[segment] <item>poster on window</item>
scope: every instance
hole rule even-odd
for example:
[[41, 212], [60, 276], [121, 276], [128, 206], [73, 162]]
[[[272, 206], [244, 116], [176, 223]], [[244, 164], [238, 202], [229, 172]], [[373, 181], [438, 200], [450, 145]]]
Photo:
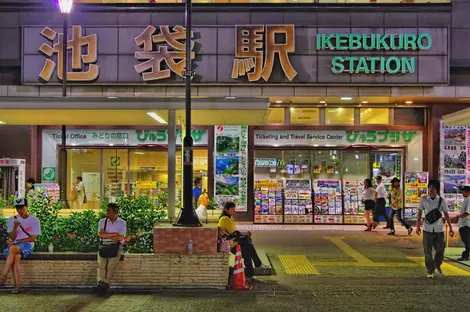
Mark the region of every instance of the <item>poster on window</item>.
[[440, 179], [441, 185], [440, 194], [446, 199], [450, 212], [459, 211], [463, 200], [462, 188], [468, 183], [468, 161], [469, 155], [467, 142], [468, 138], [469, 129], [465, 127], [454, 127], [446, 126], [441, 122], [440, 158]]
[[226, 202], [231, 201], [235, 203], [237, 211], [247, 212], [247, 193], [248, 149], [248, 126], [224, 126], [220, 125], [215, 127], [215, 163], [214, 196], [216, 200], [222, 207]]
[[405, 208], [417, 208], [419, 204], [421, 197], [427, 194], [429, 180], [428, 177], [428, 172], [405, 172], [404, 190]]

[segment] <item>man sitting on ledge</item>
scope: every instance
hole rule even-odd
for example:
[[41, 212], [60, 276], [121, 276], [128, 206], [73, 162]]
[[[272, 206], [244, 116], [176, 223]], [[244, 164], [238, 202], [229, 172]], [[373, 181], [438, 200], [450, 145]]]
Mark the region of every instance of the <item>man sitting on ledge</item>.
[[107, 213], [107, 217], [99, 220], [98, 235], [100, 239], [100, 245], [98, 258], [99, 264], [99, 282], [96, 288], [97, 294], [104, 296], [109, 296], [109, 283], [118, 264], [122, 254], [122, 244], [126, 235], [126, 222], [122, 219], [118, 217], [119, 209], [118, 205], [114, 203], [109, 203], [106, 211]]
[[15, 287], [12, 291], [13, 294], [18, 294], [20, 290], [20, 261], [32, 254], [37, 236], [40, 235], [40, 221], [35, 217], [28, 213], [28, 204], [26, 198], [17, 198], [15, 201], [15, 207], [18, 213], [18, 215], [9, 218], [7, 230], [9, 234], [9, 237], [7, 242], [9, 247], [4, 250], [3, 253], [6, 259], [5, 267], [0, 277], [0, 285], [4, 284], [10, 271], [13, 270], [13, 274]]

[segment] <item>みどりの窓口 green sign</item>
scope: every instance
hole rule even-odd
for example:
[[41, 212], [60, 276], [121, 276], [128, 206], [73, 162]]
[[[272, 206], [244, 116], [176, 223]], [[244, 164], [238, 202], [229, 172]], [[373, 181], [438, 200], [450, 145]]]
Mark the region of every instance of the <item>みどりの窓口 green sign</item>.
[[[327, 50], [356, 52], [359, 51], [384, 51], [382, 52], [429, 50], [432, 45], [432, 36], [428, 33], [423, 32], [419, 34], [409, 34], [411, 33], [400, 34], [318, 34], [316, 42], [317, 50]], [[383, 74], [412, 73], [416, 71], [416, 56], [370, 56], [352, 55], [350, 56], [334, 56], [331, 61], [331, 69], [333, 73], [339, 74], [347, 72], [353, 74], [365, 73], [368, 74], [379, 73]]]

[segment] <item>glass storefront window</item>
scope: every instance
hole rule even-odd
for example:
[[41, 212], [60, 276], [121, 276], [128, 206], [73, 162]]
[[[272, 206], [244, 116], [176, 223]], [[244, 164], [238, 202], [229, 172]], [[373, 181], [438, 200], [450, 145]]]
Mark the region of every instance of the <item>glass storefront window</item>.
[[314, 150], [312, 153], [312, 164], [313, 180], [341, 180], [341, 160], [340, 151], [334, 150]]
[[348, 181], [363, 181], [367, 178], [370, 178], [369, 159], [369, 152], [365, 151], [343, 151], [343, 162], [341, 167], [343, 180]]
[[285, 109], [283, 108], [271, 108], [269, 109], [269, 113], [266, 124], [284, 124], [285, 117], [284, 112], [285, 114]]
[[291, 124], [310, 124], [315, 125], [320, 123], [320, 109], [318, 108], [291, 108], [290, 113], [290, 120]]
[[[193, 179], [198, 177], [202, 178], [202, 188], [208, 190], [208, 149], [202, 148], [195, 148], [193, 151]], [[176, 156], [176, 182], [180, 185], [182, 185], [182, 174], [181, 149], [177, 149]]]
[[127, 194], [129, 185], [128, 184], [128, 149], [103, 149], [102, 167], [103, 181], [103, 195], [108, 198], [113, 197], [123, 196]]
[[389, 108], [361, 108], [360, 111], [360, 123], [363, 124], [369, 124], [369, 125], [373, 124], [377, 125], [378, 124], [390, 124], [390, 119]]
[[332, 108], [326, 108], [325, 111], [325, 121], [327, 125], [353, 125], [354, 123], [354, 108], [330, 107]]
[[154, 197], [160, 188], [161, 187], [167, 187], [168, 181], [168, 155], [167, 151], [143, 150], [132, 150], [130, 154], [130, 181], [132, 188], [132, 195], [137, 196], [142, 195], [150, 197]]
[[[67, 149], [67, 166], [68, 174], [67, 193], [70, 200], [71, 198], [70, 205], [72, 209], [95, 209], [99, 208], [101, 193], [101, 149]], [[85, 193], [87, 197], [87, 203], [79, 202], [74, 198], [73, 191], [78, 176], [82, 177], [85, 189]]]

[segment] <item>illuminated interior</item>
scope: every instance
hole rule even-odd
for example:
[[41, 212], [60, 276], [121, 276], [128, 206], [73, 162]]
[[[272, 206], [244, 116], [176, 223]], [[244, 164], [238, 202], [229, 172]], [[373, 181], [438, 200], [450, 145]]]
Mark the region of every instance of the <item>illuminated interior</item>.
[[325, 109], [325, 121], [327, 125], [337, 125], [339, 124], [354, 125], [354, 108], [334, 107], [330, 108], [329, 107]]
[[294, 124], [310, 124], [314, 125], [320, 123], [320, 109], [318, 108], [291, 108], [290, 112], [291, 118], [291, 123]]
[[[159, 191], [168, 188], [168, 154], [166, 150], [128, 149], [98, 148], [77, 148], [68, 150], [68, 161], [67, 166], [69, 174], [68, 193], [70, 197], [72, 209], [98, 209], [101, 197], [116, 197], [124, 195], [142, 195], [154, 198]], [[202, 177], [203, 189], [208, 189], [208, 148], [194, 148], [194, 163], [193, 172], [194, 178]], [[73, 187], [78, 176], [82, 176], [88, 201], [80, 207], [79, 203], [73, 199]], [[182, 182], [181, 167], [181, 151], [177, 148], [176, 157], [176, 182], [180, 186]]]
[[367, 124], [371, 125], [376, 124], [390, 124], [390, 118], [389, 109], [387, 108], [361, 108], [360, 111], [360, 123], [363, 124]]

